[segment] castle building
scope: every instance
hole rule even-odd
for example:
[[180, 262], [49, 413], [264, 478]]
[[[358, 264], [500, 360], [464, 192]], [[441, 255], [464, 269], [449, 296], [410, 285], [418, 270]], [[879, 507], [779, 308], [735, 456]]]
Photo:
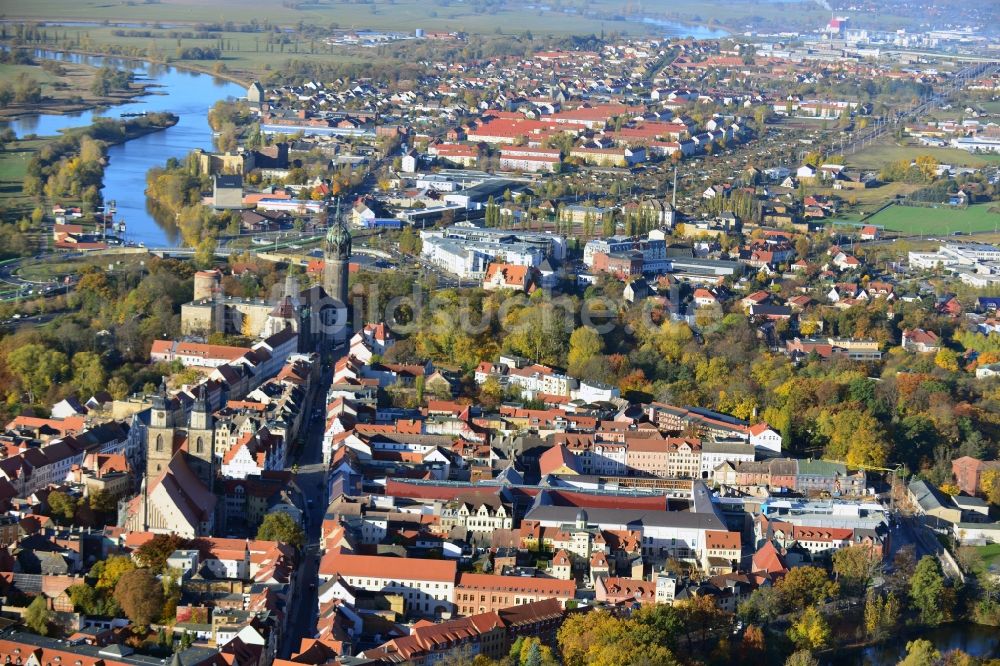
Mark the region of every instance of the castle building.
[[220, 271], [205, 271], [196, 275], [196, 299], [181, 306], [181, 334], [186, 337], [206, 336], [214, 332], [241, 335], [252, 338], [267, 338], [288, 328], [298, 333], [298, 352], [325, 352], [337, 340], [348, 337], [346, 312], [347, 264], [346, 259], [340, 271], [339, 282], [335, 280], [335, 288], [342, 291], [343, 299], [333, 304], [327, 296], [328, 291], [319, 285], [301, 289], [294, 275], [286, 276], [283, 294], [276, 302], [227, 296], [222, 293]]

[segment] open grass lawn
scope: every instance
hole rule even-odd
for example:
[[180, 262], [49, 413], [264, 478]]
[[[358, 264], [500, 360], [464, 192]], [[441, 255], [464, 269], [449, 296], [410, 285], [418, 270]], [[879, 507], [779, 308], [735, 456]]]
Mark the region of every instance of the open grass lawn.
[[820, 194], [830, 196], [835, 196], [848, 203], [853, 202], [856, 206], [849, 212], [845, 211], [840, 217], [847, 218], [854, 218], [873, 212], [898, 195], [907, 195], [919, 189], [919, 185], [896, 182], [891, 182], [878, 187], [861, 190], [834, 190], [830, 188], [808, 188], [808, 194]]
[[12, 81], [17, 77], [22, 74], [30, 76], [39, 82], [42, 86], [43, 94], [47, 94], [47, 88], [51, 87], [60, 78], [36, 65], [24, 65], [0, 63], [0, 80], [7, 81]]
[[856, 168], [870, 170], [878, 170], [890, 163], [904, 160], [909, 162], [922, 155], [930, 155], [941, 163], [955, 166], [980, 167], [993, 163], [1000, 163], [1000, 155], [979, 155], [955, 148], [938, 148], [922, 146], [915, 143], [905, 145], [885, 144], [877, 145], [847, 157], [848, 164]]
[[964, 209], [955, 209], [944, 206], [937, 208], [921, 208], [894, 205], [868, 219], [871, 224], [882, 225], [887, 229], [909, 234], [939, 234], [946, 235], [955, 232], [967, 233], [985, 231], [993, 231], [1000, 227], [1000, 214], [988, 212], [988, 209], [996, 204], [987, 203], [974, 205]]
[[26, 141], [17, 141], [7, 145], [0, 153], [0, 215], [4, 222], [10, 222], [30, 213], [34, 207], [34, 201], [22, 195], [22, 185], [28, 162], [37, 150], [49, 140], [43, 138]]
[[975, 548], [976, 552], [980, 555], [984, 563], [988, 568], [993, 566], [995, 564], [1000, 564], [1000, 544], [986, 544], [988, 545], [980, 546]]
[[981, 107], [988, 113], [1000, 115], [1000, 101], [985, 101], [983, 102], [977, 102], [976, 105]]
[[23, 74], [29, 76], [39, 82], [43, 99], [39, 103], [26, 105], [12, 103], [0, 111], [0, 119], [12, 117], [28, 112], [55, 113], [63, 113], [76, 112], [96, 105], [122, 102], [130, 96], [125, 93], [113, 93], [107, 96], [96, 96], [90, 91], [98, 69], [88, 64], [64, 62], [60, 64], [64, 73], [58, 75], [44, 69], [40, 65], [22, 65], [0, 64], [0, 81], [11, 81]]
[[61, 260], [57, 258], [49, 258], [39, 261], [27, 260], [17, 272], [18, 276], [28, 281], [43, 282], [62, 278], [68, 275], [78, 273], [88, 266], [95, 266], [105, 270], [128, 270], [137, 268], [141, 262], [148, 262], [151, 258], [146, 252], [126, 255], [90, 255], [79, 259]]

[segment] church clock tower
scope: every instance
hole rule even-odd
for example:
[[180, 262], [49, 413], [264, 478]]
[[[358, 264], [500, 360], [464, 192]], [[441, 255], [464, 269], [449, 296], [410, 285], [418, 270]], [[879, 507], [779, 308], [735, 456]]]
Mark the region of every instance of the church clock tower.
[[159, 392], [153, 396], [150, 417], [150, 424], [147, 431], [147, 447], [146, 484], [152, 483], [167, 466], [173, 455], [173, 449], [176, 427], [174, 409], [164, 381], [161, 385]]
[[338, 301], [343, 307], [347, 308], [348, 269], [352, 243], [351, 233], [342, 219], [336, 219], [328, 231], [324, 255], [324, 286], [327, 296]]
[[189, 419], [189, 426], [187, 434], [187, 449], [189, 466], [209, 490], [213, 489], [215, 473], [214, 446], [214, 420], [206, 398], [204, 385], [202, 385], [193, 404]]

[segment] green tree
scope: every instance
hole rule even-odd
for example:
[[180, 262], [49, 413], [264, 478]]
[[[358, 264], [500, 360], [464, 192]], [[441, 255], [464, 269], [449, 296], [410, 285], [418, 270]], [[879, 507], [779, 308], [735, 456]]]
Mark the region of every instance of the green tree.
[[105, 514], [111, 514], [117, 511], [118, 507], [118, 503], [116, 497], [109, 492], [103, 490], [91, 493], [88, 499], [90, 508], [95, 511]]
[[218, 245], [216, 239], [211, 236], [205, 236], [198, 244], [194, 256], [193, 261], [196, 266], [203, 269], [209, 268], [213, 265], [215, 258], [215, 253]]
[[27, 344], [11, 351], [7, 357], [7, 366], [18, 380], [23, 390], [28, 393], [30, 402], [34, 402], [48, 391], [54, 383], [60, 381], [65, 378], [69, 371], [69, 364], [66, 355], [60, 351], [49, 349], [39, 344]]
[[30, 630], [39, 635], [46, 636], [49, 631], [49, 625], [52, 620], [53, 614], [49, 608], [44, 594], [38, 594], [28, 606], [24, 613], [24, 623]]
[[75, 517], [77, 505], [76, 500], [67, 494], [61, 491], [54, 491], [49, 494], [48, 501], [51, 515], [63, 522], [69, 523]]
[[266, 515], [258, 530], [256, 538], [260, 540], [283, 542], [299, 548], [305, 545], [305, 535], [301, 526], [291, 516], [283, 512], [276, 512]]
[[754, 590], [745, 602], [740, 604], [737, 614], [746, 624], [759, 624], [765, 627], [776, 619], [781, 613], [783, 609], [783, 602], [781, 593], [775, 587], [763, 586]]
[[95, 352], [81, 351], [72, 356], [73, 382], [85, 395], [91, 395], [106, 388], [107, 384], [106, 374], [99, 355]]
[[910, 580], [910, 598], [913, 608], [918, 611], [921, 623], [931, 626], [935, 626], [949, 620], [953, 603], [938, 561], [935, 557], [928, 555], [919, 560], [913, 575]]
[[89, 616], [107, 616], [114, 615], [117, 610], [113, 601], [107, 598], [105, 592], [87, 584], [79, 584], [66, 588], [76, 611]]

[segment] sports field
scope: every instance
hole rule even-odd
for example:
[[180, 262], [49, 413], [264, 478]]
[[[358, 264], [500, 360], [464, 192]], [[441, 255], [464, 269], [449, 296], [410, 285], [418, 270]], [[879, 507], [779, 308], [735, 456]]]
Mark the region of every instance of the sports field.
[[964, 209], [956, 209], [943, 205], [937, 208], [910, 207], [894, 205], [870, 218], [866, 222], [906, 234], [923, 235], [937, 234], [946, 235], [958, 232], [966, 233], [992, 231], [1000, 228], [1000, 213], [989, 212], [990, 207], [996, 207], [996, 203], [975, 204]]

